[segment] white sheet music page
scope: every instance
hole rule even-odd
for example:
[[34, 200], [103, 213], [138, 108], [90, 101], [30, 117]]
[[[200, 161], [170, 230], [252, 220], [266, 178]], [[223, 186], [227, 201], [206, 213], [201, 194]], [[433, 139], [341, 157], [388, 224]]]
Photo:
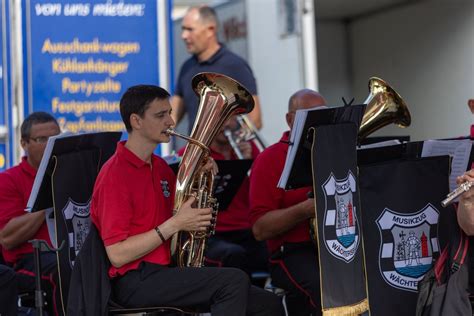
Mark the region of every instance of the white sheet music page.
[[383, 147], [392, 146], [401, 144], [401, 142], [397, 139], [392, 139], [394, 140], [389, 140], [375, 143], [358, 146], [357, 149], [366, 149]]
[[291, 131], [289, 139], [289, 143], [290, 143], [283, 171], [277, 186], [279, 188], [285, 189], [288, 178], [293, 165], [294, 160], [302, 135], [306, 121], [307, 116], [309, 111], [316, 111], [324, 109], [327, 109], [327, 107], [318, 107], [314, 108], [297, 110], [295, 115], [295, 119]]
[[286, 185], [290, 172], [292, 168], [294, 159], [298, 146], [306, 119], [309, 108], [304, 110], [297, 110], [296, 112], [292, 130], [291, 129], [289, 140], [289, 146], [285, 163], [280, 179], [278, 183], [277, 187], [284, 189]]
[[74, 134], [70, 132], [65, 132], [58, 135], [49, 138], [41, 161], [34, 181], [31, 193], [30, 194], [25, 211], [31, 212], [35, 202], [43, 180], [46, 169], [47, 168], [56, 139], [71, 136]]
[[436, 156], [445, 155], [449, 155], [453, 157], [452, 162], [450, 178], [450, 191], [457, 189], [456, 178], [464, 173], [467, 169], [472, 146], [471, 140], [467, 139], [460, 139], [458, 140], [428, 140], [423, 143], [422, 157]]

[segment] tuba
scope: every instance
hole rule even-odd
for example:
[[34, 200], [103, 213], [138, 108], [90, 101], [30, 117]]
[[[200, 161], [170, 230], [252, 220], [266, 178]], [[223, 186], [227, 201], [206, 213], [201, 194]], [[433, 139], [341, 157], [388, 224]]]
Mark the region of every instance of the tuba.
[[182, 230], [172, 237], [171, 246], [171, 252], [176, 258], [179, 267], [202, 267], [204, 259], [204, 251], [207, 239], [210, 235], [214, 233], [218, 206], [217, 200], [212, 196], [214, 177], [211, 172], [204, 172], [200, 170], [203, 164], [209, 156], [209, 146], [225, 122], [231, 115], [248, 113], [254, 108], [254, 102], [252, 96], [241, 84], [226, 76], [215, 73], [200, 73], [192, 78], [192, 88], [200, 98], [198, 111], [190, 137], [179, 134], [169, 129], [168, 134], [183, 138], [188, 141], [178, 170], [175, 194], [174, 213], [178, 212], [182, 204], [191, 196], [195, 196], [198, 208], [213, 208], [213, 223], [206, 232], [194, 231], [186, 232]]
[[411, 116], [406, 104], [397, 92], [390, 87], [384, 80], [376, 77], [371, 77], [368, 84], [370, 93], [364, 103], [367, 104], [366, 110], [363, 116], [358, 135], [359, 141], [363, 139], [372, 133], [381, 128], [392, 123], [396, 124], [400, 127], [404, 128], [411, 124]]

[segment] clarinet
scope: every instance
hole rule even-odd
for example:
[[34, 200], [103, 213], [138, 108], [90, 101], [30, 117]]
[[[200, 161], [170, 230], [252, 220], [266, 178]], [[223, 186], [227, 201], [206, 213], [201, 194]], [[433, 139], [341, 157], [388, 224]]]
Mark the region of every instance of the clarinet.
[[441, 203], [442, 207], [446, 207], [451, 204], [452, 204], [455, 199], [465, 192], [466, 192], [474, 185], [474, 181], [470, 181], [462, 183], [458, 188], [457, 188], [448, 194], [446, 198]]

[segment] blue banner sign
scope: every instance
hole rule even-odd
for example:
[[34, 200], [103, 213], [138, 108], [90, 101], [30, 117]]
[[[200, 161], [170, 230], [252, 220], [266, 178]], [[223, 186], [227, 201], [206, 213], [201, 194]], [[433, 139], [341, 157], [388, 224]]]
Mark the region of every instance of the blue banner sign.
[[7, 161], [6, 144], [4, 143], [0, 143], [0, 172], [5, 171], [7, 167]]
[[52, 113], [57, 119], [62, 130], [74, 132], [117, 131], [124, 129], [119, 110], [119, 99], [129, 86], [140, 84], [159, 84], [158, 62], [157, 2], [153, 0], [113, 0], [67, 1], [23, 0], [24, 29], [23, 36], [24, 40], [25, 82], [25, 116], [34, 111], [44, 111]]
[[11, 79], [9, 67], [10, 63], [9, 46], [10, 48], [9, 6], [8, 1], [4, 0], [0, 0], [0, 31], [1, 37], [0, 54], [1, 58], [0, 63], [0, 172], [11, 166], [13, 155], [11, 148], [13, 140], [13, 133], [11, 121], [12, 120], [11, 107], [11, 100], [10, 87]]

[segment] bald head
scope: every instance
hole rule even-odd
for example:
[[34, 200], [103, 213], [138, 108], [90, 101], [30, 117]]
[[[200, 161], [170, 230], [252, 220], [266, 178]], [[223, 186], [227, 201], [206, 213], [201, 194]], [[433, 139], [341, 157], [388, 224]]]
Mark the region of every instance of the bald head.
[[307, 89], [303, 89], [296, 92], [290, 97], [288, 107], [288, 112], [290, 112], [302, 109], [307, 109], [315, 107], [322, 106], [326, 105], [326, 102], [322, 95], [317, 92], [313, 90]]
[[326, 102], [322, 95], [317, 92], [313, 90], [307, 89], [303, 89], [296, 92], [290, 97], [288, 105], [288, 112], [286, 115], [286, 119], [290, 129], [292, 128], [295, 116], [295, 110], [308, 109], [327, 105]]

